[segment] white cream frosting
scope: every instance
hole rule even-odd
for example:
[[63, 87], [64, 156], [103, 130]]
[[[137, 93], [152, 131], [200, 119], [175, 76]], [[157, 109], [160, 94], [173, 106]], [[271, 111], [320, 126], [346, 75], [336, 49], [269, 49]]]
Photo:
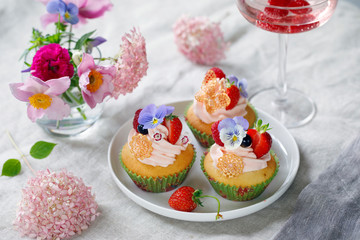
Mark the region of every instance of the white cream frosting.
[[[149, 158], [141, 159], [138, 158], [139, 161], [145, 164], [153, 166], [157, 166], [166, 167], [174, 163], [177, 155], [181, 154], [181, 151], [185, 150], [190, 142], [190, 138], [185, 135], [181, 135], [178, 140], [175, 144], [171, 144], [167, 139], [168, 135], [168, 129], [164, 126], [160, 124], [156, 128], [152, 129], [148, 129], [147, 137], [152, 143], [153, 150]], [[132, 141], [132, 137], [138, 134], [135, 129], [131, 129], [128, 136], [128, 142]], [[161, 134], [161, 140], [156, 140], [154, 137], [155, 134]], [[186, 136], [188, 140], [184, 145], [182, 139]]]
[[206, 110], [205, 104], [194, 99], [193, 109], [196, 116], [205, 123], [209, 124], [226, 118], [232, 118], [236, 116], [244, 116], [248, 113], [245, 109], [247, 105], [247, 99], [241, 96], [237, 104], [233, 109], [227, 110], [224, 108], [216, 110], [215, 112], [210, 114]]
[[247, 147], [247, 148], [240, 147], [234, 150], [228, 150], [216, 144], [213, 144], [210, 149], [210, 155], [213, 160], [215, 169], [219, 169], [217, 167], [218, 159], [221, 157], [226, 153], [232, 153], [242, 158], [243, 159], [244, 167], [243, 172], [249, 172], [253, 171], [260, 170], [267, 167], [267, 163], [271, 158], [270, 152], [269, 152], [260, 158], [258, 160], [251, 147]]

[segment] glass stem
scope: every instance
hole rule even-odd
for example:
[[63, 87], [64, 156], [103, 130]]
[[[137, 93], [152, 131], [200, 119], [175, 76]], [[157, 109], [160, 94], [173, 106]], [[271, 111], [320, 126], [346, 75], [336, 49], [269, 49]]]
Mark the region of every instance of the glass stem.
[[287, 89], [286, 74], [287, 51], [288, 43], [288, 34], [279, 34], [279, 63], [278, 76], [278, 80], [276, 86], [276, 88], [278, 92], [278, 96], [277, 103], [282, 105], [285, 104], [286, 100]]

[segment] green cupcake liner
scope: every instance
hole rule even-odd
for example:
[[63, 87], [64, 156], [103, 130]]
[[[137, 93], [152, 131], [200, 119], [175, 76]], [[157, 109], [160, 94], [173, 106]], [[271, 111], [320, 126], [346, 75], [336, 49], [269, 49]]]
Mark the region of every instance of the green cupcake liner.
[[[194, 136], [197, 140], [203, 147], [208, 148], [215, 143], [214, 139], [213, 139], [212, 135], [209, 135], [198, 130], [191, 125], [187, 119], [187, 114], [188, 110], [193, 103], [191, 103], [186, 107], [184, 115], [185, 121], [192, 132]], [[252, 128], [257, 120], [258, 118], [258, 114], [254, 107], [251, 103], [248, 102], [247, 105], [254, 111], [256, 118], [254, 122], [249, 128]]]
[[280, 166], [278, 158], [271, 149], [270, 153], [274, 158], [276, 162], [276, 169], [273, 175], [269, 179], [264, 182], [260, 184], [249, 186], [244, 188], [240, 187], [232, 186], [228, 184], [221, 183], [211, 178], [205, 171], [204, 167], [204, 163], [205, 153], [201, 159], [201, 168], [204, 174], [207, 178], [210, 183], [217, 194], [226, 199], [236, 201], [245, 201], [253, 199], [257, 197], [262, 193], [277, 174]]
[[121, 153], [122, 151], [120, 152], [119, 157], [120, 162], [122, 166], [126, 172], [135, 184], [141, 189], [148, 192], [152, 192], [157, 193], [170, 191], [176, 188], [177, 187], [184, 181], [196, 158], [196, 151], [194, 147], [194, 155], [192, 161], [188, 167], [182, 171], [178, 173], [164, 177], [158, 177], [156, 178], [140, 176], [133, 172], [128, 169], [124, 164], [122, 160]]

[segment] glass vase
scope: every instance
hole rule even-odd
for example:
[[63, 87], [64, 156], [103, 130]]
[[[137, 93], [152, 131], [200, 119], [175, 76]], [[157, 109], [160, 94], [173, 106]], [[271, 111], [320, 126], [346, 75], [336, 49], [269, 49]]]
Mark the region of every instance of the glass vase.
[[71, 107], [71, 111], [69, 116], [64, 118], [61, 120], [53, 120], [49, 119], [45, 116], [42, 118], [37, 120], [36, 123], [44, 130], [48, 133], [53, 135], [66, 137], [69, 136], [74, 136], [79, 134], [85, 131], [91, 127], [99, 119], [103, 112], [104, 107], [104, 103], [97, 104], [95, 108], [91, 109], [85, 102], [84, 104], [73, 106]]

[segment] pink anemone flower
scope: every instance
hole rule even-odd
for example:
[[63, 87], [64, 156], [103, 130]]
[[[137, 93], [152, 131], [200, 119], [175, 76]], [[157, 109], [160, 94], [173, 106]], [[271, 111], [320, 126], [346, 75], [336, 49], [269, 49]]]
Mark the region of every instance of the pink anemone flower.
[[9, 85], [13, 95], [20, 101], [29, 102], [27, 110], [28, 117], [34, 122], [38, 119], [46, 115], [48, 119], [56, 120], [60, 120], [69, 115], [70, 113], [70, 106], [67, 104], [58, 96], [63, 93], [68, 89], [70, 85], [70, 80], [68, 76], [56, 79], [51, 79], [45, 82], [38, 78], [31, 75], [24, 83], [14, 83]]
[[79, 83], [80, 87], [82, 91], [82, 95], [85, 101], [91, 108], [95, 107], [97, 103], [101, 103], [106, 96], [111, 96], [114, 88], [111, 82], [115, 76], [116, 72], [116, 68], [113, 66], [108, 67], [96, 65], [92, 56], [88, 54], [84, 53], [82, 60], [78, 67]]
[[[67, 4], [72, 3], [76, 5], [78, 7], [79, 11], [78, 15], [79, 21], [79, 23], [85, 24], [87, 22], [86, 18], [87, 19], [97, 18], [103, 16], [105, 12], [111, 10], [113, 5], [110, 0], [63, 0], [63, 2]], [[47, 13], [41, 17], [41, 21], [44, 28], [45, 27], [50, 23], [57, 22], [58, 20], [58, 14], [53, 14]], [[37, 0], [39, 1], [46, 5], [48, 5], [46, 4], [52, 0]]]

